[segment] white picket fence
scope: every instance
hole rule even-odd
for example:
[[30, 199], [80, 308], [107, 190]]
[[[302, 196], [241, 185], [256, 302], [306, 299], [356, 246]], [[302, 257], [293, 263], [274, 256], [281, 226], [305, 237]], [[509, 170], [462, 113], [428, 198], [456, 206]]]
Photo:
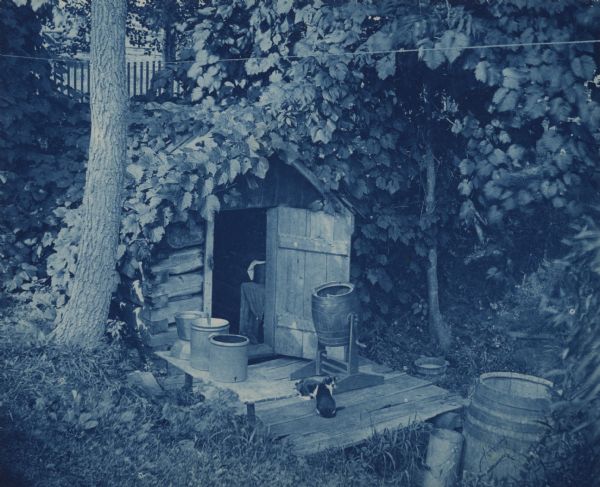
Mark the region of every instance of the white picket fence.
[[[53, 61], [52, 78], [61, 92], [81, 101], [89, 101], [90, 85], [90, 66], [89, 61], [83, 60], [67, 60], [63, 61]], [[127, 62], [127, 81], [129, 96], [133, 97], [146, 95], [151, 89], [151, 82], [154, 75], [163, 68], [163, 64], [161, 61], [151, 60], [145, 61], [131, 61]], [[171, 87], [162, 87], [163, 92], [168, 91], [175, 95], [179, 95], [183, 92], [183, 88], [179, 82], [173, 81]]]

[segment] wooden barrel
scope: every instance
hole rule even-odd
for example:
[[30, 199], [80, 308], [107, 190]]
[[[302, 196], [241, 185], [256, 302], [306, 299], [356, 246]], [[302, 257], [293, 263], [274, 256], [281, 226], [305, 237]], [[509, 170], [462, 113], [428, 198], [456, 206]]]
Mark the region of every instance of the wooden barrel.
[[465, 479], [487, 475], [498, 480], [518, 480], [522, 469], [526, 463], [529, 451], [547, 430], [547, 417], [550, 411], [550, 390], [554, 384], [538, 377], [508, 372], [496, 372], [481, 375], [477, 383], [466, 414], [464, 429], [465, 442], [463, 475]]
[[315, 328], [319, 342], [327, 346], [343, 346], [349, 344], [350, 332], [350, 315], [358, 312], [358, 304], [354, 290], [354, 285], [350, 283], [338, 282], [332, 282], [320, 286], [314, 289], [312, 295], [312, 315]]

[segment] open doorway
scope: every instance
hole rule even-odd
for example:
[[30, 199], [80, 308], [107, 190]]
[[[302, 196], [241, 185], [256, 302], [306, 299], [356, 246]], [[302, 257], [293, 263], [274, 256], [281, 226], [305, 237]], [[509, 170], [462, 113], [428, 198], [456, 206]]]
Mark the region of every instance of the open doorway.
[[[263, 324], [263, 317], [260, 312], [261, 302], [264, 298], [264, 281], [260, 283], [263, 272], [255, 271], [255, 284], [247, 285], [251, 280], [247, 271], [252, 261], [264, 261], [266, 257], [266, 209], [225, 210], [218, 214], [215, 221], [212, 312], [213, 316], [226, 319], [230, 322], [230, 332], [249, 335], [253, 343], [262, 343], [264, 339]], [[242, 319], [244, 322], [240, 331], [240, 306], [244, 306]], [[254, 329], [254, 333], [248, 332]]]

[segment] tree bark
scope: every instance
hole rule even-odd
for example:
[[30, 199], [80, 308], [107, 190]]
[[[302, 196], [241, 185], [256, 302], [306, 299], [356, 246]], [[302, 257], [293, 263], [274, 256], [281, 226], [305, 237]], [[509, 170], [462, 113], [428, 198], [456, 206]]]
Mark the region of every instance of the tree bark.
[[[428, 250], [427, 285], [428, 291], [428, 310], [429, 332], [431, 337], [437, 344], [441, 348], [444, 353], [448, 352], [451, 344], [451, 332], [441, 313], [439, 303], [439, 290], [437, 264], [438, 265], [437, 240], [434, 235]], [[436, 176], [435, 161], [430, 147], [428, 147], [425, 154], [426, 174], [426, 192], [425, 196], [426, 210], [426, 215], [433, 217], [436, 207], [435, 191], [436, 181]]]
[[[174, 67], [173, 63], [176, 59], [176, 37], [173, 26], [168, 24], [164, 26], [164, 36], [163, 51], [164, 63], [165, 67]], [[167, 96], [172, 97], [174, 93], [174, 81], [170, 80], [165, 90]]]
[[81, 237], [78, 249], [77, 265], [71, 289], [71, 297], [57, 319], [57, 324], [54, 334], [57, 342], [92, 350], [100, 344], [105, 331], [111, 296], [117, 282], [116, 265], [124, 179], [124, 166], [126, 155], [126, 141], [128, 100], [126, 84], [125, 53], [126, 0], [97, 0], [92, 2], [91, 49], [91, 133], [84, 194], [82, 206]]

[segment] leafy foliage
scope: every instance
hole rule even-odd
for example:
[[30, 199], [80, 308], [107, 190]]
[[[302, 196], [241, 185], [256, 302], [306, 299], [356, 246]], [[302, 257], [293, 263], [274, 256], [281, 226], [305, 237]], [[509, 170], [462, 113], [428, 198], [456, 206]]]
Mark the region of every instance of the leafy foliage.
[[[354, 278], [360, 282], [362, 297], [381, 325], [411, 303], [418, 317], [425, 309], [420, 301], [425, 251], [433, 238], [448, 250], [442, 259], [470, 254], [476, 234], [481, 263], [489, 262], [489, 255], [501, 254], [505, 261], [483, 269], [491, 280], [508, 280], [516, 269], [533, 268], [548, 246], [541, 241], [592, 196], [596, 177], [592, 158], [598, 123], [598, 108], [590, 82], [595, 66], [589, 46], [462, 50], [473, 44], [543, 41], [573, 36], [576, 28], [594, 33], [595, 6], [563, 1], [560, 7], [536, 4], [536, 15], [521, 2], [483, 5], [430, 2], [430, 9], [415, 9], [411, 2], [393, 1], [355, 5], [313, 5], [304, 1], [268, 2], [220, 2], [197, 11], [193, 37], [194, 61], [187, 73], [195, 86], [190, 92], [194, 105], [154, 104], [139, 110], [131, 127], [142, 136], [132, 143], [131, 184], [123, 227], [121, 254], [127, 253], [125, 268], [134, 268], [162, 238], [170, 222], [187, 222], [189, 212], [210, 218], [219, 206], [218, 193], [239, 174], [263, 178], [270, 158], [307, 163], [327, 188], [343, 192], [360, 212], [354, 248]], [[434, 215], [423, 212], [423, 157], [429, 147], [438, 161], [438, 202]], [[55, 284], [68, 275], [67, 268], [74, 260], [68, 252], [50, 266]], [[514, 250], [533, 239], [540, 243], [538, 255], [521, 256]], [[169, 153], [179, 141], [195, 136], [199, 146]], [[368, 53], [419, 46], [419, 55]], [[577, 20], [576, 26], [564, 26], [554, 15], [556, 10]], [[231, 58], [250, 58], [244, 62], [221, 61]], [[73, 246], [76, 236], [61, 239]], [[343, 55], [353, 51], [366, 53], [360, 56]]]
[[[361, 281], [367, 285], [384, 315], [392, 311], [389, 297], [393, 288], [401, 285], [390, 270], [401, 266], [419, 273], [420, 265], [408, 256], [425, 254], [425, 240], [431, 238], [438, 216], [431, 220], [421, 214], [422, 191], [420, 177], [425, 135], [425, 111], [397, 95], [404, 89], [412, 90], [420, 100], [435, 103], [448, 98], [447, 90], [420, 92], [420, 76], [426, 68], [414, 58], [410, 66], [418, 75], [414, 78], [391, 76], [396, 68], [395, 55], [382, 58], [345, 56], [341, 54], [355, 49], [380, 49], [375, 40], [364, 42], [380, 26], [373, 16], [376, 11], [371, 5], [337, 7], [315, 6], [301, 2], [284, 2], [280, 4], [234, 2], [217, 4], [197, 26], [194, 34], [196, 60], [188, 72], [197, 82], [191, 98], [203, 103], [234, 107], [243, 98], [264, 111], [267, 123], [263, 145], [271, 148], [275, 157], [288, 163], [298, 160], [310, 166], [328, 189], [345, 192], [366, 218], [355, 244]], [[231, 55], [250, 58], [244, 64], [218, 61]], [[408, 249], [405, 255], [396, 251], [399, 245]], [[409, 293], [403, 293], [402, 302], [409, 302]], [[443, 164], [441, 170], [451, 169], [450, 164]], [[361, 293], [366, 300], [370, 294]]]
[[[598, 105], [589, 99], [594, 66], [590, 46], [475, 50], [462, 52], [468, 45], [542, 41], [567, 38], [587, 28], [593, 38], [594, 24], [588, 19], [599, 13], [596, 7], [567, 2], [558, 7], [538, 4], [535, 16], [519, 1], [477, 8], [471, 3], [456, 6], [430, 1], [431, 10], [417, 9], [409, 2], [390, 2], [344, 6], [313, 5], [298, 1], [281, 3], [227, 2], [201, 12], [207, 17], [197, 25], [194, 34], [195, 61], [188, 73], [197, 82], [191, 98], [204, 104], [232, 107], [242, 99], [255, 104], [267, 113], [266, 143], [282, 161], [301, 160], [309, 165], [328, 188], [345, 192], [362, 215], [355, 244], [355, 276], [369, 293], [360, 293], [386, 317], [399, 313], [398, 307], [415, 299], [413, 286], [406, 288], [406, 270], [422, 277], [423, 259], [429, 240], [436, 237], [441, 244], [473, 246], [456, 235], [461, 223], [478, 235], [483, 254], [491, 246], [503, 253], [516, 249], [517, 233], [533, 219], [533, 231], [523, 239], [542, 239], [551, 223], [579, 212], [582, 204], [593, 196], [589, 173], [596, 171], [593, 154], [598, 126]], [[428, 145], [438, 160], [440, 202], [433, 217], [423, 216], [422, 161]], [[418, 45], [420, 59], [396, 54], [347, 56], [342, 53], [409, 48]], [[557, 12], [576, 18], [579, 26], [565, 27], [553, 16]], [[499, 279], [515, 269], [490, 269], [487, 275]], [[248, 57], [245, 63], [219, 61], [229, 57]], [[554, 100], [540, 113], [537, 101]], [[563, 146], [566, 142], [579, 155], [570, 157]], [[526, 32], [520, 37], [515, 35], [517, 26]]]
[[[0, 220], [0, 250], [3, 259], [0, 264], [3, 286], [9, 291], [31, 287], [33, 281], [43, 277], [44, 262], [58, 229], [59, 217], [55, 212], [57, 206], [71, 207], [81, 199], [85, 154], [88, 138], [88, 113], [84, 106], [74, 104], [67, 97], [57, 92], [50, 78], [52, 66], [42, 60], [29, 60], [16, 57], [1, 57], [0, 62], [0, 81], [1, 91], [0, 142], [3, 164], [0, 173], [0, 200], [3, 210]], [[49, 13], [48, 6], [43, 6], [35, 11], [29, 5], [17, 6], [12, 2], [3, 2], [0, 8], [0, 43], [3, 47], [3, 54], [42, 57], [48, 56], [40, 35], [42, 22]]]
[[[191, 0], [151, 0], [142, 2], [136, 1], [128, 1], [127, 33], [128, 39], [132, 46], [142, 48], [150, 52], [163, 52], [167, 61], [173, 61], [176, 48], [185, 45], [186, 32], [193, 23], [195, 13], [198, 7], [198, 2]], [[67, 2], [61, 2], [54, 10], [52, 16], [46, 19], [46, 23], [56, 38], [56, 48], [60, 50], [59, 54], [63, 54], [67, 51], [72, 52], [89, 52], [89, 38], [91, 22], [91, 0], [71, 0]], [[165, 48], [173, 52], [164, 53]]]
[[[596, 158], [600, 123], [600, 106], [592, 100], [592, 82], [596, 69], [593, 45], [584, 44], [571, 46], [543, 46], [496, 50], [492, 49], [466, 54], [464, 68], [474, 70], [475, 78], [489, 89], [491, 99], [478, 110], [471, 106], [472, 112], [457, 122], [468, 141], [466, 153], [460, 167], [463, 180], [461, 188], [467, 198], [460, 213], [467, 219], [473, 219], [475, 209], [479, 206], [490, 226], [502, 225], [504, 219], [516, 210], [525, 212], [544, 209], [574, 217], [580, 214], [582, 207], [592, 194], [598, 177]], [[597, 36], [598, 30], [593, 20], [600, 17], [598, 6], [584, 6], [579, 2], [568, 1], [550, 5], [538, 2], [538, 15], [534, 16], [518, 2], [508, 2], [491, 6], [485, 17], [478, 19], [477, 43], [490, 44], [512, 41], [526, 43], [556, 41]], [[561, 18], [573, 19], [568, 25]]]
[[570, 427], [585, 431], [591, 445], [600, 442], [600, 417], [598, 403], [600, 395], [600, 358], [598, 352], [600, 345], [600, 301], [598, 297], [600, 289], [600, 230], [598, 226], [598, 209], [595, 209], [576, 226], [574, 234], [566, 241], [571, 251], [562, 262], [565, 274], [560, 286], [553, 295], [546, 296], [547, 310], [551, 315], [558, 330], [569, 335], [568, 346], [563, 355], [565, 362], [564, 374], [561, 378], [565, 401], [561, 404], [571, 421]]

